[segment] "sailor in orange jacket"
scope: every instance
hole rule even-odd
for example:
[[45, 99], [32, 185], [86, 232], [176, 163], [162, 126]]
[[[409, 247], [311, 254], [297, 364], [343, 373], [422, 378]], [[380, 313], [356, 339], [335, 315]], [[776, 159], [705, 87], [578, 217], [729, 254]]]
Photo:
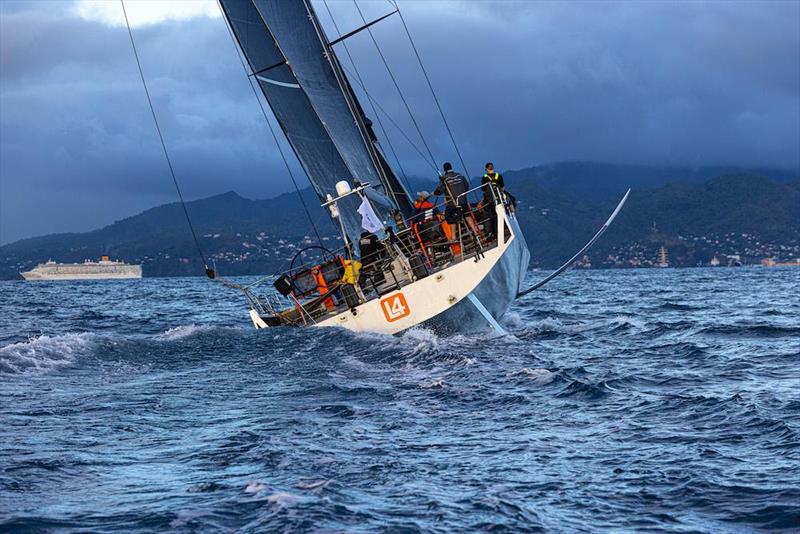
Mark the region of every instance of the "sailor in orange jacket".
[[[320, 266], [315, 266], [311, 269], [311, 273], [317, 283], [317, 290], [320, 295], [324, 295], [330, 291]], [[324, 304], [327, 309], [331, 310], [335, 308], [335, 304], [332, 298], [330, 296], [324, 299]]]
[[[434, 204], [428, 199], [431, 197], [431, 193], [424, 191], [419, 191], [414, 204], [414, 211], [413, 218], [415, 222], [419, 222], [422, 220], [433, 218], [436, 214], [437, 211]], [[425, 213], [430, 210], [429, 214]]]

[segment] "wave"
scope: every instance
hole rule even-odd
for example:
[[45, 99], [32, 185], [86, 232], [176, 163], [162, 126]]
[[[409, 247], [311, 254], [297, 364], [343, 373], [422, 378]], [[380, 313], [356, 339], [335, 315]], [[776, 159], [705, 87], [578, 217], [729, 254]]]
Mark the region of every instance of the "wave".
[[732, 325], [723, 325], [706, 327], [699, 331], [702, 333], [733, 336], [760, 337], [777, 337], [800, 336], [800, 327], [785, 326], [770, 324], [736, 324]]
[[[424, 368], [443, 365], [450, 366], [468, 366], [475, 363], [474, 353], [477, 345], [485, 340], [485, 335], [467, 334], [444, 335], [427, 328], [417, 326], [397, 336], [376, 333], [341, 331], [340, 334], [358, 343], [349, 345], [348, 350], [355, 359], [362, 364], [394, 364], [399, 363], [409, 366]], [[510, 336], [502, 339], [516, 339]]]
[[87, 333], [71, 333], [62, 335], [50, 336], [44, 335], [33, 338], [25, 342], [14, 343], [0, 348], [0, 374], [24, 374], [44, 372], [72, 364], [77, 356], [91, 349], [97, 339], [95, 334]]
[[658, 306], [658, 308], [666, 310], [681, 311], [695, 311], [703, 309], [697, 306], [693, 306], [688, 304], [671, 302], [665, 302]]
[[645, 328], [646, 324], [644, 320], [628, 315], [621, 314], [611, 320], [612, 330], [626, 330], [630, 329], [641, 330]]
[[543, 385], [551, 383], [556, 378], [556, 374], [547, 369], [541, 368], [530, 368], [526, 367], [514, 372], [510, 373], [509, 376], [524, 377], [534, 381], [537, 384]]
[[636, 355], [640, 351], [646, 354], [651, 354], [656, 356], [691, 360], [705, 359], [712, 355], [708, 348], [702, 345], [684, 341], [679, 342], [665, 343], [652, 345], [643, 350], [634, 347], [634, 348], [623, 350], [623, 352], [629, 352]]
[[170, 328], [154, 337], [158, 340], [172, 341], [184, 339], [200, 333], [211, 331], [217, 328], [215, 325], [199, 325], [191, 324], [189, 325], [183, 325], [171, 328]]
[[109, 357], [116, 355], [126, 359], [138, 360], [140, 354], [148, 354], [149, 351], [133, 350], [148, 345], [179, 341], [209, 332], [223, 333], [245, 331], [237, 328], [221, 327], [213, 325], [196, 325], [192, 324], [171, 328], [152, 337], [132, 336], [118, 336], [88, 332], [37, 336], [26, 341], [13, 343], [0, 348], [0, 374], [18, 374], [41, 373], [72, 365], [79, 356], [101, 352]]
[[518, 332], [518, 336], [522, 339], [530, 338], [532, 337], [539, 340], [543, 340], [555, 338], [562, 336], [579, 336], [587, 329], [587, 325], [581, 322], [573, 323], [575, 322], [566, 323], [562, 322], [558, 317], [548, 316], [548, 317], [529, 325], [527, 331], [523, 332]]
[[579, 380], [572, 380], [556, 397], [572, 397], [587, 400], [594, 400], [602, 398], [612, 393], [615, 390], [609, 386], [607, 382], [603, 381], [596, 384], [586, 382]]

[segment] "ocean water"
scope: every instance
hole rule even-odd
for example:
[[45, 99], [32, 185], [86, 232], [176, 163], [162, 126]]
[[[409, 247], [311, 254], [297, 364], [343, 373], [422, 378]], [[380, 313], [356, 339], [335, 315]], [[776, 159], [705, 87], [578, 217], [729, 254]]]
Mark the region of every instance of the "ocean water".
[[200, 278], [67, 283], [0, 282], [0, 531], [349, 531], [557, 531], [640, 530], [746, 532], [774, 528], [800, 531], [800, 269], [722, 268], [571, 272], [515, 304], [503, 322], [512, 335], [500, 337], [472, 331], [447, 338], [419, 328], [397, 338], [332, 329], [250, 329], [241, 295]]

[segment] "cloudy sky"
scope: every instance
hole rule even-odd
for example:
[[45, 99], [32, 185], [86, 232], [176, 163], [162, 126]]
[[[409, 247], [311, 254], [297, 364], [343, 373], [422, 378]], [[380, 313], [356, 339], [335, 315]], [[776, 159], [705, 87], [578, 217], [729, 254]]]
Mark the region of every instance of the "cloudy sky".
[[[467, 161], [474, 174], [490, 158], [503, 170], [569, 159], [652, 164], [800, 167], [800, 2], [561, 2], [399, 1]], [[94, 0], [18, 1], [0, 1], [0, 243], [49, 232], [91, 229], [176, 198], [138, 76], [119, 2]], [[231, 190], [256, 199], [292, 189], [214, 0], [125, 0], [142, 61], [169, 150], [186, 197], [197, 198]], [[456, 159], [396, 15], [375, 26], [374, 33], [411, 104], [437, 160]], [[351, 39], [348, 46], [371, 93], [418, 146], [411, 123], [366, 32]], [[408, 173], [419, 175], [430, 171], [394, 127], [386, 125]], [[352, 1], [327, 0], [342, 33], [361, 23]], [[374, 18], [392, 10], [388, 2], [358, 0], [367, 18]], [[314, 3], [330, 37], [337, 34], [323, 0]]]

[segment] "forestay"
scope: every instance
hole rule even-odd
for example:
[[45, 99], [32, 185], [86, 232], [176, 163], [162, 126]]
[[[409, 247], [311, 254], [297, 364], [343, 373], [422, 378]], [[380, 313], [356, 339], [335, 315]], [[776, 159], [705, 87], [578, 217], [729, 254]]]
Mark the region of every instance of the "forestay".
[[[409, 205], [408, 197], [388, 167], [374, 140], [374, 135], [333, 53], [329, 48], [310, 3], [303, 0], [221, 0], [221, 5], [255, 78], [321, 200], [326, 201], [327, 195], [336, 196], [335, 185], [340, 180], [383, 185], [385, 190], [393, 194], [388, 204], [406, 213]], [[339, 212], [346, 232], [352, 243], [357, 243], [361, 232], [358, 197], [352, 196], [340, 201]], [[385, 219], [387, 214], [377, 206]]]

